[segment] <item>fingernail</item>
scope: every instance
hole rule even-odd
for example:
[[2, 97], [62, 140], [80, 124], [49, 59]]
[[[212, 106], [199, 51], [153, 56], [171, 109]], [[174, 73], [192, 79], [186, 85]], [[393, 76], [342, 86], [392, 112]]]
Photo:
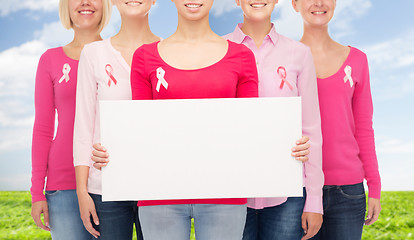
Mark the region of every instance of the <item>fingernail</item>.
[[296, 151], [296, 148], [292, 148], [292, 151]]
[[103, 148], [103, 151], [106, 151], [106, 148]]

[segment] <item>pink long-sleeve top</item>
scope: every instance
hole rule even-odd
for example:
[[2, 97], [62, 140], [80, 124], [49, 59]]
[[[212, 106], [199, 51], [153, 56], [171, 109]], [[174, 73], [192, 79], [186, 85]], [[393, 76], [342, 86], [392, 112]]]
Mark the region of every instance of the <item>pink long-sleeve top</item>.
[[[131, 75], [131, 80], [132, 96], [133, 100], [164, 99], [184, 99], [207, 98], [223, 98], [258, 97], [257, 74], [253, 53], [245, 46], [228, 41], [228, 50], [225, 56], [221, 60], [216, 63], [204, 68], [191, 70], [184, 70], [175, 68], [163, 61], [158, 51], [158, 42], [152, 44], [144, 45], [135, 52], [133, 57]], [[138, 201], [139, 206], [181, 204], [246, 204], [246, 198], [236, 199], [194, 199], [172, 200]]]
[[[32, 202], [45, 201], [46, 199], [43, 193], [45, 185], [45, 179], [47, 176], [46, 190], [67, 190], [76, 188], [75, 172], [73, 165], [73, 150], [72, 145], [73, 129], [73, 125], [75, 110], [75, 100], [77, 76], [78, 61], [70, 58], [65, 54], [62, 47], [58, 47], [46, 51], [40, 58], [36, 75], [35, 88], [35, 120], [33, 129], [32, 152], [32, 184], [31, 188]], [[55, 121], [56, 111], [58, 118], [58, 125], [55, 138], [54, 139], [55, 127]]]
[[130, 68], [122, 56], [120, 52], [113, 48], [110, 39], [104, 40], [85, 45], [79, 61], [78, 80], [76, 98], [76, 111], [74, 127], [74, 137], [73, 141], [74, 153], [74, 166], [90, 166], [88, 180], [88, 192], [95, 194], [102, 194], [101, 185], [101, 171], [95, 168], [91, 159], [93, 144], [100, 143], [100, 129], [99, 106], [99, 100], [131, 100], [130, 72]]
[[370, 88], [369, 73], [367, 58], [365, 54], [356, 48], [350, 47], [350, 52], [347, 58], [339, 70], [333, 75], [327, 78], [322, 79], [318, 79], [318, 86], [323, 138], [323, 169], [325, 176], [325, 185], [344, 185], [360, 183], [366, 178], [369, 191], [369, 197], [380, 199], [381, 183], [375, 149], [374, 134], [372, 126], [373, 106]]
[[[259, 97], [283, 97], [302, 96], [302, 135], [310, 137], [310, 148], [309, 161], [304, 164], [304, 184], [306, 188], [306, 200], [304, 208], [304, 212], [323, 213], [322, 200], [322, 190], [324, 179], [322, 168], [322, 146], [321, 123], [319, 110], [317, 86], [315, 69], [310, 49], [303, 44], [285, 37], [277, 33], [273, 25], [269, 33], [265, 38], [260, 48], [257, 48], [252, 38], [244, 34], [241, 28], [242, 24], [238, 24], [233, 33], [227, 34], [224, 38], [243, 44], [253, 51], [255, 56], [259, 79]], [[288, 198], [285, 197], [281, 198], [258, 198], [248, 199], [248, 207], [258, 209], [279, 205], [285, 202]], [[294, 161], [290, 158], [285, 161]]]

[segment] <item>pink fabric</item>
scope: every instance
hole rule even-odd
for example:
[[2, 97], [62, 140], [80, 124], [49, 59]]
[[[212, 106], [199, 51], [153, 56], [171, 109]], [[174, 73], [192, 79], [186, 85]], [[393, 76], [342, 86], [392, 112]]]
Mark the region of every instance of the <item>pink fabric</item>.
[[[277, 33], [274, 26], [264, 40], [260, 48], [257, 48], [253, 40], [242, 32], [241, 28], [242, 24], [239, 24], [233, 32], [223, 37], [225, 38], [243, 44], [252, 50], [256, 58], [256, 63], [259, 76], [259, 97], [283, 97], [302, 96], [302, 130], [304, 136], [309, 136], [311, 145], [309, 157], [309, 161], [304, 164], [304, 183], [307, 195], [304, 212], [323, 213], [322, 200], [322, 190], [324, 179], [322, 169], [322, 142], [316, 75], [313, 60], [310, 49], [303, 44], [285, 37]], [[248, 207], [258, 209], [279, 205], [287, 200], [285, 196], [284, 198], [262, 198], [248, 199]], [[297, 161], [290, 158], [286, 161]]]
[[86, 166], [90, 167], [88, 181], [88, 192], [96, 194], [102, 194], [101, 185], [101, 171], [93, 167], [93, 162], [90, 158], [92, 154], [93, 144], [100, 143], [100, 129], [99, 106], [99, 100], [131, 100], [130, 73], [130, 67], [125, 61], [120, 52], [113, 48], [109, 39], [104, 40], [85, 45], [80, 57], [78, 75], [78, 80], [76, 100], [76, 112], [74, 128], [74, 166]]
[[[162, 60], [158, 52], [158, 42], [152, 44], [144, 45], [135, 52], [133, 58], [131, 74], [131, 82], [132, 96], [133, 100], [158, 99], [183, 99], [206, 98], [225, 98], [248, 97], [258, 97], [257, 76], [257, 70], [255, 66], [254, 56], [250, 50], [245, 46], [228, 41], [229, 45], [227, 53], [219, 62], [204, 68], [192, 70], [185, 70], [177, 69], [169, 65]], [[247, 199], [198, 199], [176, 200], [148, 201], [139, 201], [137, 205], [141, 206], [175, 204], [245, 204]], [[157, 84], [160, 78], [156, 76], [161, 70], [163, 77], [168, 84], [168, 88], [161, 84], [157, 92]]]
[[[323, 137], [324, 138], [323, 149], [323, 169], [325, 176], [325, 185], [346, 185], [359, 183], [366, 179], [369, 190], [369, 197], [380, 198], [381, 187], [381, 183], [375, 149], [374, 136], [374, 132], [372, 126], [373, 109], [369, 78], [369, 70], [366, 55], [358, 49], [351, 47], [349, 55], [337, 73], [325, 79], [318, 79], [318, 85]], [[345, 72], [346, 68], [351, 70], [351, 80]]]
[[[47, 176], [46, 190], [62, 190], [75, 189], [76, 185], [75, 174], [73, 164], [73, 147], [72, 143], [73, 131], [73, 125], [75, 110], [75, 101], [78, 61], [67, 57], [62, 47], [47, 50], [41, 57], [39, 61], [36, 77], [35, 88], [35, 120], [33, 129], [32, 152], [32, 184], [31, 188], [32, 202], [43, 201], [46, 199], [43, 193], [45, 182]], [[58, 126], [55, 138], [55, 114], [57, 110], [58, 116]]]

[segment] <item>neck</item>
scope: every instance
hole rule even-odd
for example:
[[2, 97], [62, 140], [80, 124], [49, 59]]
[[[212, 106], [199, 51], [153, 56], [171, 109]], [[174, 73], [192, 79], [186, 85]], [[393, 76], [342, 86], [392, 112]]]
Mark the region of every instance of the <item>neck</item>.
[[241, 28], [242, 32], [252, 38], [258, 48], [262, 45], [264, 39], [269, 33], [271, 31], [272, 25], [270, 17], [267, 19], [259, 21], [252, 21], [244, 17], [244, 21], [242, 26]]
[[305, 44], [311, 48], [313, 52], [316, 51], [323, 51], [330, 46], [336, 42], [330, 37], [330, 36], [328, 32], [328, 28], [327, 26], [319, 27], [314, 27], [305, 25], [304, 28], [304, 33], [301, 40], [300, 41]]
[[127, 47], [134, 48], [148, 42], [152, 42], [151, 39], [157, 37], [151, 32], [148, 21], [148, 15], [139, 19], [135, 18], [122, 18], [122, 24], [120, 30], [117, 35], [115, 35], [112, 39], [117, 45]]
[[208, 38], [210, 36], [216, 35], [210, 28], [208, 16], [207, 16], [203, 19], [196, 21], [189, 20], [181, 18], [179, 15], [178, 20], [178, 24], [176, 32], [171, 36], [174, 39], [181, 41], [193, 41], [193, 42]]
[[84, 45], [90, 43], [94, 41], [102, 40], [98, 30], [91, 34], [91, 30], [87, 30], [79, 29], [74, 28], [74, 38], [72, 42], [67, 45], [70, 45], [76, 48], [83, 48]]

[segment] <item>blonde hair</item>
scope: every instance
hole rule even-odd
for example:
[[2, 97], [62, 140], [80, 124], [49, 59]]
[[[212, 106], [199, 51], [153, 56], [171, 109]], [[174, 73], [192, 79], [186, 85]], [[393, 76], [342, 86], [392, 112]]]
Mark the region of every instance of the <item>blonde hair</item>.
[[[70, 29], [73, 27], [73, 23], [70, 17], [69, 8], [69, 0], [59, 0], [59, 16], [62, 24], [66, 29]], [[102, 18], [100, 22], [99, 23], [99, 32], [101, 32], [104, 27], [108, 24], [111, 16], [112, 10], [112, 4], [111, 0], [101, 0], [102, 2]]]

